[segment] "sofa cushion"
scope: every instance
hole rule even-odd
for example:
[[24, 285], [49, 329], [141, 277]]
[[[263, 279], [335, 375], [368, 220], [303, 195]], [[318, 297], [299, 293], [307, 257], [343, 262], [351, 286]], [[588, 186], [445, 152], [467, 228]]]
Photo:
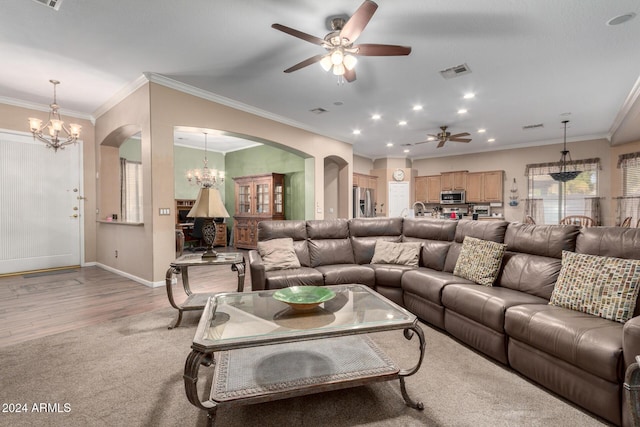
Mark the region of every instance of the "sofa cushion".
[[627, 259], [640, 259], [640, 228], [602, 227], [589, 227], [581, 229], [577, 237], [576, 244], [576, 252], [581, 253]]
[[302, 268], [283, 270], [276, 270], [265, 273], [265, 289], [278, 289], [293, 286], [320, 286], [324, 285], [324, 281], [323, 274], [318, 270], [308, 267], [300, 267]]
[[401, 279], [404, 273], [417, 268], [412, 266], [392, 264], [370, 264], [369, 267], [373, 269], [375, 273], [376, 290], [379, 286], [396, 288], [401, 289]]
[[405, 292], [412, 293], [439, 305], [442, 305], [441, 298], [442, 290], [445, 286], [453, 283], [464, 284], [473, 284], [474, 282], [455, 276], [451, 273], [421, 267], [417, 269], [405, 272], [401, 279], [401, 286]]
[[279, 238], [265, 241], [259, 241], [257, 244], [257, 248], [263, 262], [265, 271], [297, 268], [302, 267], [295, 252], [292, 238]]
[[486, 286], [492, 286], [499, 272], [505, 248], [504, 244], [491, 241], [483, 240], [467, 236], [464, 240], [461, 252], [457, 260], [454, 271], [454, 275], [465, 278]]
[[522, 304], [544, 304], [547, 300], [521, 292], [499, 287], [490, 287], [473, 284], [447, 284], [442, 291], [442, 304], [448, 309], [500, 333], [504, 333], [504, 321], [505, 311], [510, 307]]
[[499, 286], [521, 291], [550, 300], [552, 293], [561, 268], [561, 259], [516, 252], [511, 252], [507, 250], [503, 257], [502, 269], [495, 283]]
[[518, 252], [547, 257], [562, 258], [562, 250], [575, 251], [576, 240], [580, 227], [573, 225], [541, 225], [517, 223], [510, 223], [505, 234], [504, 242], [507, 246], [507, 250], [513, 252]]
[[515, 306], [507, 309], [505, 317], [505, 331], [512, 338], [522, 342], [611, 382], [620, 382], [623, 376], [622, 351], [622, 324], [584, 313], [545, 304], [532, 304]]
[[417, 239], [424, 240], [451, 241], [454, 239], [458, 221], [429, 218], [423, 218], [417, 219], [405, 218], [403, 223], [402, 232], [405, 241], [413, 241]]
[[505, 221], [482, 221], [462, 220], [458, 222], [455, 234], [455, 242], [462, 243], [466, 236], [473, 237], [479, 239], [503, 243], [506, 230], [509, 222]]
[[315, 267], [323, 265], [344, 264], [355, 264], [350, 238], [344, 238], [342, 239], [333, 239], [309, 240], [308, 243], [311, 263], [311, 267]]
[[562, 257], [562, 267], [555, 287], [551, 297], [550, 304], [575, 310], [623, 323], [627, 321], [633, 315], [640, 285], [640, 261], [575, 253], [564, 251]]
[[417, 267], [419, 259], [420, 251], [422, 244], [419, 242], [395, 243], [382, 240], [378, 240], [375, 245], [375, 250], [371, 262], [373, 264], [392, 264], [405, 265]]
[[341, 264], [339, 265], [327, 265], [315, 267], [316, 269], [322, 273], [324, 277], [324, 285], [349, 284], [364, 284], [374, 289], [375, 283], [375, 277], [374, 270], [368, 266], [364, 265]]
[[273, 221], [260, 221], [258, 224], [258, 241], [263, 241], [280, 238], [292, 238], [295, 251], [301, 266], [310, 267], [310, 260], [306, 239], [307, 239], [306, 220], [275, 220]]

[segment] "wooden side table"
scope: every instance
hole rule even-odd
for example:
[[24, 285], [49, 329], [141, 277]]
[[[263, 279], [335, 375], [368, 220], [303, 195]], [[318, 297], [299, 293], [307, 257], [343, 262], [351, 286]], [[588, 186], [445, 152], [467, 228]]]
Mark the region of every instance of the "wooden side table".
[[[211, 293], [193, 293], [189, 287], [188, 271], [189, 267], [200, 266], [208, 266], [231, 265], [231, 270], [237, 272], [238, 277], [237, 292], [243, 292], [244, 288], [245, 268], [245, 260], [243, 254], [236, 252], [219, 252], [217, 258], [212, 258], [202, 259], [201, 253], [190, 254], [182, 255], [170, 264], [170, 266], [166, 273], [165, 280], [167, 295], [171, 306], [178, 310], [178, 317], [174, 323], [167, 328], [172, 329], [180, 325], [184, 311], [203, 310]], [[179, 306], [174, 299], [172, 283], [173, 275], [181, 273], [184, 291], [188, 298]]]

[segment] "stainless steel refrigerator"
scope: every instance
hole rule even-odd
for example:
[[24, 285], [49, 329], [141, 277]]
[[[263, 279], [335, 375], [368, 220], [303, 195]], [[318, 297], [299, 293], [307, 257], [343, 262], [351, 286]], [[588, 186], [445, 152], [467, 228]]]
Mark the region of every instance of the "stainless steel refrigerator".
[[353, 218], [370, 217], [376, 217], [374, 199], [374, 190], [369, 188], [355, 187], [353, 189]]

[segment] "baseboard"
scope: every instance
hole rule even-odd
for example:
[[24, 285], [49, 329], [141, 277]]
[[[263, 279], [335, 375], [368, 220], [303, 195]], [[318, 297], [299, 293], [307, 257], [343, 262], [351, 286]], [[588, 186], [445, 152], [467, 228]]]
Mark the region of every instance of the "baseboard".
[[152, 288], [163, 286], [165, 283], [165, 281], [153, 282], [146, 280], [131, 274], [127, 273], [106, 265], [99, 263], [95, 263], [95, 266], [106, 270], [124, 277]]

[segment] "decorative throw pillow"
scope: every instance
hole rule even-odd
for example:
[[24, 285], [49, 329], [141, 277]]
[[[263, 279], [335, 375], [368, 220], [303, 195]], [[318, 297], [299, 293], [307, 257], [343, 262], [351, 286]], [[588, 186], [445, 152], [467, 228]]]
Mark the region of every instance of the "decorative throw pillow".
[[453, 274], [486, 286], [492, 286], [499, 273], [502, 260], [506, 245], [501, 243], [465, 236], [462, 247], [454, 269]]
[[562, 251], [562, 266], [550, 300], [549, 304], [582, 312], [623, 323], [633, 316], [640, 287], [640, 260], [634, 260], [583, 254], [566, 251]]
[[371, 264], [395, 264], [411, 266], [418, 266], [420, 252], [422, 243], [418, 242], [411, 242], [397, 243], [381, 240], [377, 240], [375, 246], [374, 254], [371, 260]]
[[292, 238], [279, 238], [270, 240], [258, 242], [257, 247], [259, 253], [261, 257], [266, 271], [298, 268], [302, 267], [295, 252]]

